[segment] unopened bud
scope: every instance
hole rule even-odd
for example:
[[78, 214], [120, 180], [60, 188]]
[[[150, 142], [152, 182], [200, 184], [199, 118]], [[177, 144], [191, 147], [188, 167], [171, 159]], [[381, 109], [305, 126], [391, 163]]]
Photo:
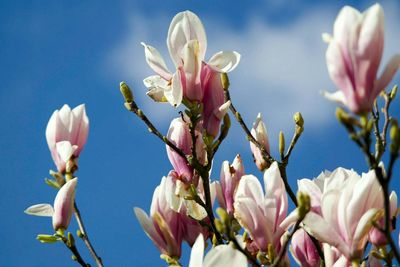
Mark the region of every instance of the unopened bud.
[[281, 156], [283, 156], [285, 151], [285, 139], [283, 131], [280, 131], [279, 136], [279, 151]]
[[395, 85], [390, 93], [389, 97], [390, 97], [391, 100], [393, 100], [396, 96], [398, 89], [398, 85]]
[[299, 191], [297, 195], [298, 209], [298, 214], [300, 218], [304, 218], [311, 208], [311, 203], [310, 196], [307, 194]]
[[354, 126], [361, 126], [359, 121], [354, 118], [347, 113], [341, 108], [338, 107], [336, 110], [336, 116], [339, 122], [341, 122], [345, 127], [353, 132], [354, 132]]
[[228, 89], [230, 85], [229, 79], [227, 73], [222, 73], [221, 76], [221, 80], [222, 86], [224, 90], [228, 90]]
[[223, 224], [228, 224], [229, 222], [229, 216], [225, 209], [219, 207], [219, 208], [216, 209], [216, 213], [219, 215], [220, 219]]
[[84, 235], [79, 228], [76, 232], [76, 234], [79, 238], [83, 238], [84, 236]]
[[302, 128], [304, 127], [304, 120], [300, 112], [296, 112], [293, 117], [295, 124]]
[[390, 150], [392, 154], [395, 154], [399, 152], [400, 142], [400, 132], [398, 124], [396, 120], [393, 120], [391, 124], [390, 135], [391, 141]]
[[68, 232], [67, 238], [68, 242], [68, 246], [71, 247], [75, 245], [75, 240], [71, 232]]
[[54, 243], [58, 241], [59, 240], [56, 236], [52, 235], [42, 234], [38, 234], [40, 235], [37, 235], [36, 239], [40, 241], [42, 243]]
[[132, 92], [128, 85], [124, 82], [121, 82], [120, 85], [120, 90], [124, 98], [126, 103], [130, 103], [134, 100]]

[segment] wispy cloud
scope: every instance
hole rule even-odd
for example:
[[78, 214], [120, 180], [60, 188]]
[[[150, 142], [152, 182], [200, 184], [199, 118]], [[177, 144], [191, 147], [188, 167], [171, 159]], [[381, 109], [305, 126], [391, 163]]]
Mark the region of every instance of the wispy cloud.
[[[271, 25], [265, 22], [260, 15], [255, 14], [242, 23], [246, 26], [239, 29], [232, 28], [225, 22], [213, 17], [202, 17], [208, 36], [208, 57], [219, 50], [236, 50], [242, 54], [242, 60], [238, 68], [230, 75], [231, 83], [231, 92], [234, 101], [248, 120], [253, 120], [259, 111], [263, 114], [273, 139], [281, 129], [288, 131], [292, 126], [292, 115], [299, 110], [305, 118], [308, 129], [316, 130], [334, 122], [332, 114], [335, 106], [322, 98], [319, 92], [323, 90], [335, 90], [334, 85], [330, 80], [326, 69], [325, 60], [326, 44], [321, 41], [321, 32], [330, 32], [338, 10], [321, 6], [317, 9], [309, 9], [292, 21], [284, 26]], [[168, 26], [171, 18], [167, 16], [148, 19], [134, 13], [130, 31], [126, 33], [126, 38], [117, 43], [114, 50], [110, 53], [108, 62], [118, 73], [142, 88], [141, 83], [142, 79], [152, 73], [145, 62], [142, 48], [139, 43], [145, 41], [159, 49], [169, 62], [165, 41]], [[386, 11], [386, 48], [383, 63], [387, 62], [389, 57], [399, 50], [400, 28], [396, 26], [399, 22], [395, 10], [399, 10], [399, 4], [391, 2], [383, 6]], [[140, 100], [153, 114], [160, 123], [164, 120], [173, 116], [174, 111], [168, 105], [150, 105], [151, 101], [144, 98], [144, 91], [137, 90]]]

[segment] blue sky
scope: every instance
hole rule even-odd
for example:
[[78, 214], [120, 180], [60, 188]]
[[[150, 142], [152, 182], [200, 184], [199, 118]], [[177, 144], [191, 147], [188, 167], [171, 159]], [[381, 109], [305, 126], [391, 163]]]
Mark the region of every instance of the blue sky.
[[[44, 135], [46, 124], [52, 112], [66, 103], [72, 107], [85, 102], [91, 125], [88, 142], [79, 161], [77, 200], [93, 243], [107, 266], [164, 266], [157, 250], [143, 232], [132, 212], [133, 206], [139, 206], [148, 212], [153, 191], [162, 176], [167, 174], [171, 167], [167, 159], [164, 145], [149, 134], [143, 124], [124, 109], [118, 87], [120, 81], [125, 80], [131, 85], [138, 102], [164, 133], [168, 130], [169, 121], [178, 113], [167, 105], [155, 105], [146, 98], [142, 79], [153, 73], [146, 64], [140, 41], [144, 41], [156, 47], [168, 58], [165, 40], [170, 20], [177, 12], [189, 9], [198, 14], [204, 23], [208, 37], [208, 57], [220, 50], [236, 50], [242, 54], [242, 62], [230, 76], [232, 98], [248, 123], [252, 123], [259, 111], [263, 113], [275, 155], [279, 130], [284, 129], [288, 140], [292, 133], [292, 113], [301, 111], [305, 119], [305, 132], [295, 150], [288, 172], [291, 184], [296, 185], [296, 179], [316, 176], [324, 169], [331, 170], [339, 166], [366, 172], [364, 159], [334, 118], [335, 106], [322, 98], [318, 92], [335, 89], [327, 74], [324, 59], [326, 45], [321, 40], [321, 32], [331, 32], [334, 20], [341, 7], [347, 3], [363, 10], [376, 1], [307, 1], [293, 0], [235, 1], [182, 1], [178, 0], [160, 1], [1, 1], [0, 6], [0, 76], [2, 83], [0, 90], [0, 118], [3, 123], [0, 141], [0, 171], [3, 183], [0, 187], [0, 266], [71, 266], [69, 254], [61, 244], [47, 245], [39, 243], [35, 238], [38, 233], [51, 233], [51, 221], [46, 218], [29, 217], [22, 212], [30, 204], [46, 202], [52, 203], [56, 192], [44, 184], [43, 179], [54, 166], [49, 153]], [[234, 122], [231, 134], [216, 158], [212, 178], [217, 179], [222, 160], [232, 160], [238, 152], [244, 160], [246, 172], [262, 177], [253, 165], [247, 142]], [[384, 1], [386, 31], [384, 64], [392, 54], [399, 53], [400, 29], [400, 4], [396, 1]], [[400, 189], [398, 177], [394, 177], [393, 188]], [[400, 107], [398, 99], [393, 110], [398, 116]], [[85, 260], [90, 257], [84, 252]], [[399, 74], [394, 81], [400, 81]]]

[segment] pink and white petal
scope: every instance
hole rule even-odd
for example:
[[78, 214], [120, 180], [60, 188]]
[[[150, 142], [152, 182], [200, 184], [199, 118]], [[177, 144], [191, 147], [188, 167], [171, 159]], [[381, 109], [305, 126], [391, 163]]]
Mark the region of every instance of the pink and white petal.
[[393, 217], [397, 217], [397, 212], [398, 200], [397, 195], [395, 191], [392, 191], [389, 198], [390, 202], [390, 215]]
[[235, 51], [220, 51], [213, 55], [210, 59], [207, 64], [214, 70], [223, 73], [227, 73], [235, 69], [239, 63], [240, 61], [241, 55]]
[[56, 145], [57, 152], [60, 157], [61, 160], [65, 162], [69, 161], [72, 156], [77, 149], [78, 147], [75, 145], [70, 145], [72, 144], [68, 141], [60, 141], [62, 142], [57, 142]]
[[339, 231], [338, 216], [338, 205], [340, 196], [340, 192], [337, 190], [332, 190], [323, 194], [321, 201], [321, 211], [322, 215], [327, 222], [337, 231]]
[[210, 250], [205, 257], [203, 267], [229, 266], [232, 267], [244, 267], [248, 266], [246, 256], [238, 250], [234, 249], [231, 245], [219, 245]]
[[54, 213], [54, 209], [53, 208], [50, 204], [45, 203], [43, 204], [39, 204], [33, 205], [27, 208], [24, 212], [25, 213], [31, 215], [37, 216], [52, 217]]
[[191, 250], [190, 258], [189, 263], [189, 267], [203, 267], [204, 242], [204, 238], [202, 234], [200, 234], [196, 239], [196, 240]]
[[396, 55], [391, 58], [391, 59], [385, 68], [379, 79], [376, 81], [374, 90], [375, 94], [376, 95], [377, 95], [383, 90], [386, 88], [393, 78], [397, 71], [400, 67], [400, 55]]
[[337, 40], [340, 44], [345, 46], [346, 49], [349, 44], [349, 39], [353, 33], [353, 28], [358, 27], [362, 19], [362, 15], [359, 11], [354, 8], [349, 6], [344, 6], [340, 11], [335, 21], [333, 35], [335, 40]]
[[297, 185], [298, 183], [298, 191], [301, 192], [308, 194], [310, 197], [311, 203], [311, 207], [315, 213], [320, 213], [321, 209], [321, 194], [322, 194], [321, 190], [317, 185], [316, 183], [308, 179], [300, 179], [302, 180], [298, 180]]
[[337, 248], [343, 253], [348, 253], [348, 248], [347, 246], [340, 237], [340, 234], [326, 221], [319, 215], [313, 212], [309, 212], [303, 220], [304, 228], [307, 232], [316, 238], [323, 243], [327, 243]]
[[223, 104], [214, 111], [214, 115], [220, 120], [222, 120], [224, 116], [225, 116], [229, 109], [231, 104], [231, 101], [229, 100]]
[[207, 40], [205, 31], [203, 25], [198, 16], [190, 11], [186, 11], [178, 13], [171, 22], [168, 33], [167, 42], [168, 49], [170, 53], [172, 59], [177, 67], [181, 65], [181, 53], [184, 46], [188, 41], [193, 40], [197, 40], [199, 43], [199, 56], [200, 60], [204, 60], [205, 53], [207, 46]]
[[167, 80], [171, 79], [171, 73], [168, 69], [164, 60], [158, 50], [155, 48], [142, 42], [141, 44], [143, 45], [145, 49], [145, 53], [146, 61], [151, 68], [159, 75], [162, 77]]
[[239, 199], [244, 197], [245, 198], [249, 198], [253, 199], [253, 201], [259, 205], [263, 202], [264, 196], [261, 185], [259, 181], [255, 176], [251, 175], [243, 175], [241, 179], [238, 186], [237, 190], [235, 194], [235, 202]]
[[368, 234], [369, 231], [372, 227], [372, 220], [377, 216], [378, 210], [379, 209], [370, 209], [361, 217], [357, 225], [356, 229], [354, 233], [353, 238], [352, 251], [357, 250], [361, 252], [364, 247], [366, 240], [367, 242]]
[[179, 71], [178, 71], [174, 73], [172, 77], [171, 86], [167, 87], [164, 92], [164, 94], [167, 100], [172, 106], [176, 107], [180, 105], [182, 101], [183, 97], [183, 90]]
[[222, 189], [221, 185], [217, 180], [216, 185], [216, 194], [218, 201], [220, 207], [224, 209], [226, 209], [227, 208], [224, 195], [222, 191]]
[[161, 248], [165, 248], [166, 244], [158, 233], [154, 226], [153, 222], [143, 210], [135, 206], [134, 211], [134, 212], [137, 218], [143, 229], [149, 238], [155, 243], [157, 247]]

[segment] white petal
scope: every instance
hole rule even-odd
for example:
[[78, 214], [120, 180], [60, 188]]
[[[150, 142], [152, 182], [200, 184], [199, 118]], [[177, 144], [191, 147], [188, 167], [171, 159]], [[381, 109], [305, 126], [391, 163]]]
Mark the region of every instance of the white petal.
[[185, 200], [185, 205], [187, 209], [187, 215], [195, 219], [196, 220], [202, 220], [207, 217], [207, 213], [205, 209], [200, 205], [193, 200]]
[[397, 71], [400, 67], [400, 55], [394, 55], [386, 66], [383, 72], [380, 77], [376, 82], [374, 90], [379, 92], [386, 89], [386, 88], [391, 81], [393, 77]]
[[158, 75], [153, 75], [148, 77], [143, 80], [144, 85], [148, 88], [148, 92], [146, 94], [155, 101], [158, 102], [167, 102], [167, 100], [164, 94], [164, 92], [169, 85], [168, 86], [168, 81], [167, 81]]
[[183, 90], [179, 71], [176, 71], [172, 77], [171, 86], [165, 89], [164, 94], [167, 100], [172, 106], [176, 107], [180, 105], [182, 101], [183, 95]]
[[29, 207], [24, 211], [25, 213], [30, 215], [39, 216], [52, 217], [54, 212], [54, 210], [52, 206], [49, 204], [46, 203], [42, 204], [37, 204]]
[[169, 28], [167, 40], [167, 44], [170, 55], [174, 62], [177, 67], [181, 65], [181, 54], [182, 50], [186, 43], [192, 40], [197, 40], [199, 43], [199, 59], [202, 60], [204, 59], [205, 53], [207, 46], [207, 40], [205, 31], [201, 21], [196, 15], [190, 11], [185, 11], [177, 14], [172, 20]]
[[56, 146], [57, 152], [62, 160], [65, 162], [67, 162], [71, 158], [75, 151], [78, 147], [75, 145], [70, 145], [72, 144], [68, 141], [63, 141], [56, 143]]
[[197, 238], [192, 248], [190, 256], [189, 267], [203, 267], [203, 263], [204, 245], [204, 239], [202, 234], [200, 234]]
[[221, 266], [238, 267], [243, 267], [248, 266], [246, 256], [239, 251], [235, 249], [230, 245], [219, 245], [210, 250], [206, 256], [205, 255], [204, 263], [203, 267], [217, 267]]
[[361, 217], [357, 225], [357, 227], [354, 233], [353, 244], [353, 249], [357, 249], [361, 250], [365, 244], [366, 240], [365, 239], [362, 243], [362, 239], [367, 237], [367, 232], [371, 229], [372, 225], [372, 220], [377, 214], [378, 210], [376, 209], [370, 209]]
[[229, 109], [231, 104], [231, 101], [229, 100], [223, 104], [217, 109], [214, 111], [214, 115], [219, 119], [222, 120], [224, 116], [225, 116]]
[[346, 99], [344, 93], [341, 91], [337, 91], [333, 93], [328, 92], [326, 91], [322, 91], [321, 93], [325, 98], [329, 100], [337, 103], [344, 106], [346, 105]]
[[148, 216], [142, 209], [135, 207], [134, 212], [142, 227], [145, 232], [152, 241], [158, 245], [158, 247], [164, 247], [165, 243], [160, 236], [155, 228], [153, 223], [151, 219]]
[[155, 48], [142, 42], [141, 44], [143, 45], [145, 49], [145, 53], [146, 61], [151, 68], [158, 74], [165, 79], [168, 80], [171, 78], [171, 73], [168, 69], [164, 60], [158, 50]]
[[220, 51], [212, 56], [208, 63], [207, 63], [210, 67], [216, 71], [220, 72], [227, 73], [235, 69], [239, 63], [240, 61], [241, 55], [235, 51]]

